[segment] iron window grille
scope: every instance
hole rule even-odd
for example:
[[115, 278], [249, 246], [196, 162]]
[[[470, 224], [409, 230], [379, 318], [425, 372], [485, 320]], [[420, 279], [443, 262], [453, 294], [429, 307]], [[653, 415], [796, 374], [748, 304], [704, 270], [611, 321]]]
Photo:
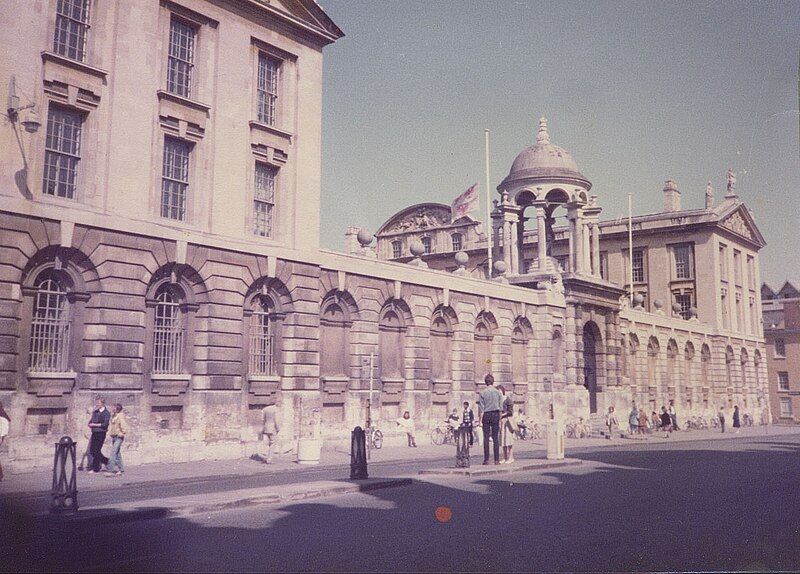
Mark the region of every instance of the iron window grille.
[[392, 243], [392, 248], [393, 258], [397, 259], [401, 257], [402, 255], [402, 244], [400, 241], [396, 241]]
[[80, 150], [83, 118], [80, 113], [51, 105], [48, 112], [47, 131], [45, 145], [45, 161], [43, 177], [43, 193], [50, 195], [74, 200], [77, 186], [77, 175], [80, 158]]
[[164, 285], [157, 290], [156, 297], [154, 331], [153, 372], [157, 374], [176, 374], [182, 371], [184, 332], [183, 321], [183, 313], [180, 307], [180, 300], [168, 285]]
[[253, 303], [253, 310], [250, 320], [250, 341], [249, 364], [249, 373], [253, 375], [276, 375], [275, 355], [276, 351], [275, 340], [275, 318], [270, 300], [266, 297], [258, 296]]
[[259, 52], [258, 67], [257, 96], [257, 102], [258, 108], [257, 113], [259, 122], [269, 125], [275, 125], [276, 121], [276, 116], [278, 93], [278, 77], [281, 61], [275, 58], [269, 56], [263, 52]]
[[462, 247], [462, 235], [458, 233], [455, 233], [451, 236], [452, 240], [452, 249], [456, 252], [461, 251]]
[[167, 78], [167, 91], [183, 97], [189, 98], [191, 94], [191, 89], [196, 31], [194, 27], [176, 18], [172, 18], [170, 24], [169, 48]]
[[161, 217], [178, 220], [184, 220], [186, 213], [186, 201], [189, 184], [189, 164], [191, 149], [191, 143], [166, 137], [165, 139], [162, 176]]
[[254, 226], [253, 230], [256, 235], [267, 237], [271, 237], [273, 232], [273, 213], [275, 205], [275, 196], [277, 169], [271, 166], [261, 163], [256, 163], [255, 175], [254, 198]]
[[774, 339], [774, 356], [782, 358], [786, 356], [785, 339], [779, 338]]
[[787, 391], [790, 390], [788, 372], [779, 371], [778, 374], [779, 389]]
[[64, 372], [68, 370], [70, 331], [70, 306], [67, 296], [67, 290], [61, 281], [51, 273], [47, 271], [40, 275], [34, 300], [31, 333], [29, 366], [31, 372]]
[[676, 302], [680, 305], [680, 315], [685, 319], [690, 319], [690, 310], [692, 306], [692, 299], [691, 294], [687, 293], [685, 294], [676, 294], [675, 297]]
[[86, 57], [86, 40], [89, 27], [89, 0], [57, 0], [56, 17], [54, 40], [54, 52], [70, 59], [83, 62]]

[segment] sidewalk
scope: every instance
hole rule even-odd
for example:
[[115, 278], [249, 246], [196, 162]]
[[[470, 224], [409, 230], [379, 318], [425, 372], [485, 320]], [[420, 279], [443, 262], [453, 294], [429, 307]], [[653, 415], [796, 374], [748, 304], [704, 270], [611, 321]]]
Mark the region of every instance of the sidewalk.
[[[179, 463], [155, 463], [129, 467], [123, 475], [114, 477], [78, 471], [78, 488], [81, 513], [92, 508], [126, 510], [145, 507], [196, 508], [209, 511], [242, 504], [274, 503], [301, 498], [359, 491], [361, 484], [373, 488], [391, 487], [408, 483], [395, 480], [415, 476], [426, 470], [442, 469], [455, 466], [455, 445], [436, 446], [428, 444], [417, 448], [401, 446], [387, 446], [371, 453], [369, 464], [370, 483], [349, 481], [350, 452], [334, 448], [323, 449], [320, 465], [314, 466], [299, 465], [286, 455], [270, 465], [249, 459], [206, 461]], [[799, 427], [767, 426], [742, 428], [739, 434], [712, 430], [675, 432], [667, 439], [660, 433], [654, 433], [641, 440], [615, 438], [565, 439], [565, 449], [569, 458], [602, 447], [645, 448], [649, 445], [672, 444], [682, 442], [710, 442], [727, 439], [763, 437], [773, 439], [782, 435], [800, 434]], [[0, 484], [0, 497], [5, 496], [33, 512], [47, 511], [52, 477], [49, 471], [7, 475]], [[544, 440], [516, 441], [514, 451], [519, 463], [503, 468], [504, 472], [523, 472], [534, 460], [545, 458]], [[482, 446], [475, 445], [472, 452], [474, 462], [482, 457]]]

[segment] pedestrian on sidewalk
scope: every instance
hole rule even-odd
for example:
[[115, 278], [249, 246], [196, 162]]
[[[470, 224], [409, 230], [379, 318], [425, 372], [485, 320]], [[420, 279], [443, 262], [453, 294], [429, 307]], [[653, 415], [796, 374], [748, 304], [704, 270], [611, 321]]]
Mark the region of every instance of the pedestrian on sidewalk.
[[662, 406], [661, 411], [660, 419], [661, 423], [661, 428], [665, 433], [664, 438], [668, 438], [672, 430], [672, 423], [671, 418], [665, 406]]
[[506, 394], [505, 387], [501, 385], [497, 388], [502, 393], [503, 399], [501, 418], [500, 443], [503, 450], [503, 458], [500, 464], [509, 464], [515, 462], [513, 455], [513, 451], [514, 439], [517, 428], [516, 422], [514, 416], [513, 401], [511, 397]]
[[474, 434], [473, 430], [474, 424], [474, 415], [473, 411], [469, 407], [469, 402], [465, 401], [463, 404], [463, 411], [461, 417], [461, 421], [460, 428], [466, 429], [469, 434], [469, 445], [473, 447], [474, 441]]
[[657, 431], [661, 426], [662, 423], [660, 418], [656, 411], [652, 411], [650, 419], [650, 427], [653, 432]]
[[[92, 433], [91, 428], [87, 426], [83, 431], [83, 435], [85, 439], [85, 444], [84, 451], [77, 469], [81, 471], [86, 470], [91, 470], [92, 465], [91, 444], [91, 439]], [[86, 415], [90, 417], [93, 411], [93, 407], [90, 403], [86, 410]], [[86, 464], [84, 466], [84, 460]]]
[[90, 450], [92, 458], [89, 473], [99, 473], [102, 466], [107, 465], [109, 459], [103, 455], [101, 450], [106, 438], [107, 432], [111, 417], [109, 412], [106, 408], [104, 399], [98, 397], [95, 401], [95, 407], [88, 425], [92, 433], [90, 441]]
[[108, 433], [112, 441], [112, 445], [106, 471], [108, 476], [120, 476], [124, 471], [121, 453], [121, 448], [124, 439], [128, 432], [129, 428], [128, 420], [124, 412], [121, 403], [115, 404], [115, 412], [111, 419], [108, 429]]
[[503, 397], [498, 389], [494, 387], [494, 378], [491, 374], [487, 374], [484, 379], [485, 383], [485, 388], [479, 392], [479, 418], [482, 424], [484, 447], [484, 465], [490, 464], [489, 451], [489, 440], [492, 440], [493, 445], [494, 465], [500, 465], [500, 446], [499, 442], [500, 422], [503, 401]]
[[613, 405], [608, 407], [608, 411], [606, 415], [606, 425], [608, 430], [608, 434], [607, 438], [612, 439], [614, 435], [614, 429], [618, 427], [618, 421], [616, 417], [615, 411], [615, 407]]
[[633, 403], [632, 408], [629, 414], [629, 427], [631, 436], [638, 434], [639, 430], [639, 412], [635, 403]]
[[725, 433], [725, 418], [724, 407], [720, 407], [718, 415], [719, 420], [721, 429], [721, 433]]
[[740, 418], [740, 411], [738, 406], [737, 404], [734, 408], [733, 417], [733, 427], [736, 429], [735, 432], [737, 435], [740, 431], [740, 427], [741, 425]]
[[473, 410], [479, 413], [478, 418], [474, 420], [473, 427], [473, 433], [475, 440], [476, 444], [480, 445], [483, 439], [483, 433], [482, 424], [480, 418], [480, 409], [479, 402], [476, 401]]
[[649, 424], [647, 415], [646, 410], [643, 408], [639, 410], [639, 425], [638, 427], [640, 434], [645, 435], [649, 430]]
[[405, 411], [402, 417], [397, 419], [397, 425], [401, 427], [405, 432], [407, 436], [408, 447], [417, 447], [415, 439], [415, 431], [413, 419], [411, 419], [409, 411]]
[[273, 455], [277, 442], [277, 436], [280, 430], [277, 420], [277, 407], [275, 403], [265, 406], [262, 410], [262, 442], [266, 444], [266, 452], [260, 456], [262, 460], [265, 464], [271, 464]]
[[672, 429], [676, 431], [680, 430], [678, 426], [677, 419], [676, 410], [674, 404], [674, 400], [670, 399], [669, 404], [668, 411], [671, 421]]
[[448, 417], [447, 422], [448, 426], [453, 429], [454, 435], [460, 425], [460, 418], [458, 412], [456, 408], [454, 408]]
[[[10, 417], [5, 410], [3, 406], [2, 402], [0, 402], [0, 446], [2, 446], [4, 442], [10, 431]], [[3, 478], [2, 464], [0, 464], [0, 482]]]

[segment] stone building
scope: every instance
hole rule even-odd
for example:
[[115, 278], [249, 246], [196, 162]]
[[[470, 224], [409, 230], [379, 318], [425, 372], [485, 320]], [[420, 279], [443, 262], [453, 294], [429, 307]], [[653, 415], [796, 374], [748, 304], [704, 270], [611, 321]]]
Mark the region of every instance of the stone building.
[[[633, 310], [625, 307], [624, 223], [599, 221], [600, 207], [568, 153], [552, 144], [543, 125], [539, 143], [520, 154], [502, 185], [493, 224], [497, 276], [486, 277], [481, 223], [468, 219], [452, 223], [437, 204], [417, 207], [392, 219], [378, 234], [377, 258], [370, 233], [350, 232], [350, 254], [319, 249], [322, 49], [343, 34], [313, 0], [132, 0], [122, 3], [93, 0], [8, 0], [2, 10], [20, 15], [15, 25], [0, 29], [2, 60], [0, 84], [9, 86], [7, 119], [0, 130], [0, 396], [12, 418], [8, 455], [11, 469], [50, 464], [53, 442], [66, 433], [83, 442], [89, 408], [96, 395], [124, 405], [133, 422], [125, 456], [131, 463], [248, 456], [257, 451], [262, 407], [277, 403], [285, 441], [321, 434], [328, 441], [347, 440], [351, 427], [365, 422], [369, 400], [373, 418], [391, 440], [400, 438], [393, 421], [404, 410], [412, 411], [421, 432], [443, 419], [448, 409], [475, 396], [476, 385], [491, 371], [529, 416], [543, 419], [550, 403], [565, 417], [589, 416], [613, 404], [624, 409], [635, 396], [654, 405], [673, 397], [688, 411], [741, 400], [754, 409], [761, 382], [763, 341], [746, 312], [751, 279], [758, 282], [757, 250], [763, 243], [748, 211], [733, 196], [714, 208], [637, 217], [634, 287], [643, 296]], [[668, 261], [677, 254], [670, 236], [689, 248], [691, 272], [667, 279]], [[403, 242], [436, 231], [426, 256], [424, 243], [409, 256]], [[459, 233], [458, 257], [440, 251]], [[570, 225], [563, 229], [550, 221], [559, 209]], [[526, 210], [537, 218], [536, 230], [525, 230]], [[401, 242], [399, 256], [390, 251], [390, 235]], [[537, 232], [552, 239], [536, 245]]]
[[[717, 408], [738, 406], [760, 416], [766, 408], [766, 369], [759, 311], [760, 305], [758, 252], [765, 243], [748, 208], [739, 200], [731, 171], [724, 200], [714, 205], [714, 189], [708, 183], [702, 209], [682, 210], [680, 190], [672, 179], [665, 182], [663, 212], [632, 217], [632, 268], [630, 260], [628, 218], [602, 221], [599, 197], [591, 192], [591, 183], [580, 171], [569, 152], [551, 143], [546, 120], [541, 118], [535, 144], [519, 153], [499, 187], [492, 214], [493, 273], [488, 273], [488, 241], [482, 223], [467, 216], [452, 222], [449, 205], [430, 203], [411, 206], [391, 217], [377, 232], [376, 254], [380, 259], [423, 264], [430, 268], [533, 288], [556, 285], [565, 292], [568, 339], [566, 388], [587, 389], [588, 397], [579, 392], [569, 402], [572, 415], [601, 412], [610, 405], [625, 409], [633, 400], [653, 411], [672, 400], [684, 414], [712, 414]], [[632, 290], [635, 304], [628, 304]]]
[[766, 348], [770, 400], [774, 422], [794, 424], [800, 421], [800, 290], [796, 287], [798, 281], [786, 281], [780, 289], [774, 290], [766, 283], [761, 286], [763, 324]]

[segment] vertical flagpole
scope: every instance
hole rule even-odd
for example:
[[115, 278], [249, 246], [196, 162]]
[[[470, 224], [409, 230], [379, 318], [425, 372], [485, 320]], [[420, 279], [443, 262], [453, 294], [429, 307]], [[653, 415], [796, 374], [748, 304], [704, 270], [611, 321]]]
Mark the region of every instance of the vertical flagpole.
[[633, 298], [634, 298], [633, 269], [633, 259], [632, 254], [633, 250], [632, 233], [632, 194], [629, 192], [628, 199], [628, 236], [629, 258], [629, 278], [630, 292], [629, 297], [631, 309], [634, 305]]
[[487, 222], [486, 226], [488, 243], [488, 278], [492, 278], [492, 267], [493, 263], [492, 258], [493, 244], [493, 227], [491, 219], [491, 195], [490, 186], [489, 163], [489, 130], [485, 128], [485, 164], [486, 186], [486, 206]]

